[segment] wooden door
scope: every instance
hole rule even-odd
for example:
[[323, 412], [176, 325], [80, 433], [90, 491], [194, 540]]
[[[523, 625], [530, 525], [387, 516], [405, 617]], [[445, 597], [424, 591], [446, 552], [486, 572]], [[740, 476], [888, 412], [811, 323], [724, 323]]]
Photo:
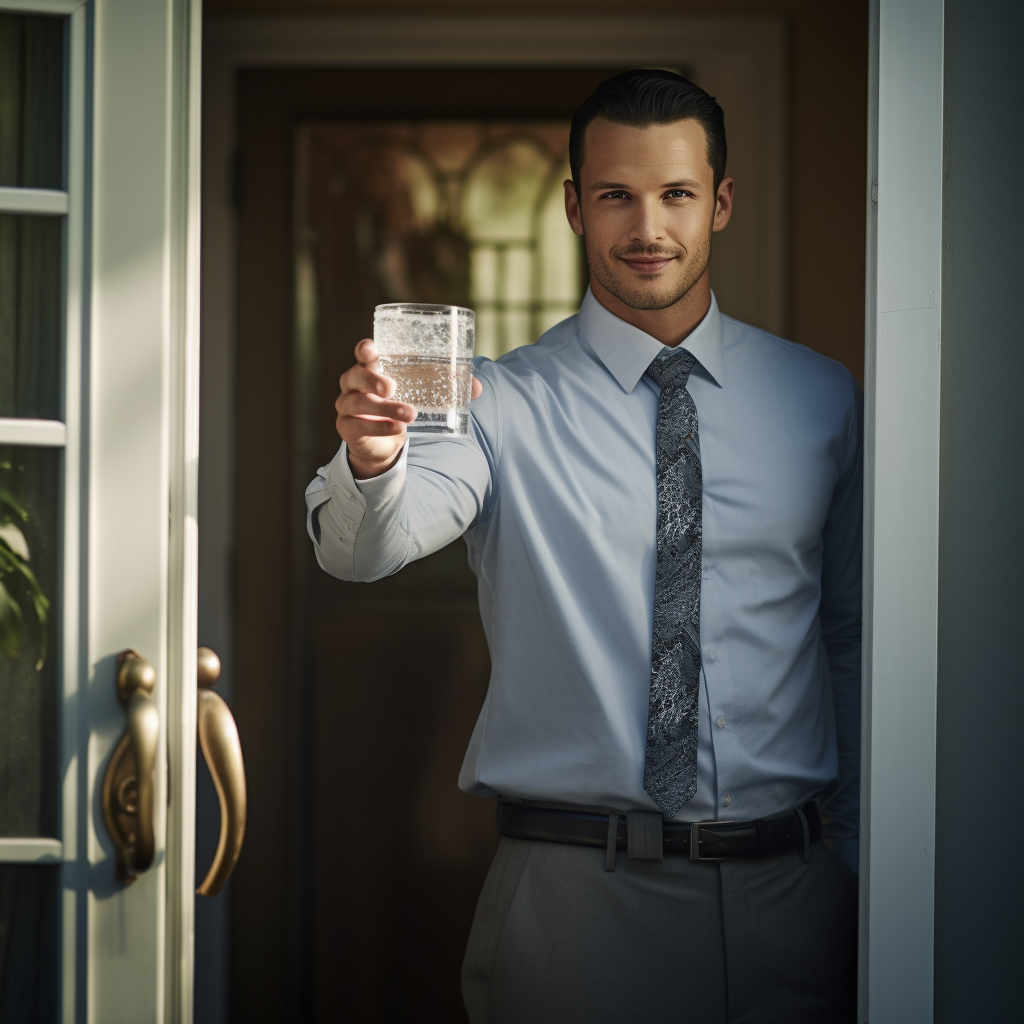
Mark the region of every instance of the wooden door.
[[[301, 495], [306, 483], [337, 449], [332, 401], [356, 340], [371, 333], [373, 304], [397, 299], [476, 302], [490, 353], [528, 340], [575, 309], [583, 288], [582, 260], [553, 229], [515, 229], [499, 238], [441, 211], [459, 189], [479, 191], [488, 166], [525, 181], [537, 225], [546, 219], [552, 185], [560, 193], [570, 115], [609, 70], [582, 72], [243, 72], [240, 77], [240, 149], [238, 166], [237, 603], [235, 711], [246, 742], [251, 811], [246, 852], [234, 882], [232, 1016], [238, 1020], [399, 1021], [464, 1019], [458, 974], [477, 896], [496, 844], [493, 801], [467, 796], [456, 788], [459, 766], [486, 689], [490, 666], [476, 604], [476, 585], [461, 541], [375, 585], [345, 584], [320, 571], [305, 533]], [[564, 276], [547, 291], [524, 290], [528, 252], [554, 246]], [[407, 186], [419, 174], [439, 187], [418, 209]]]

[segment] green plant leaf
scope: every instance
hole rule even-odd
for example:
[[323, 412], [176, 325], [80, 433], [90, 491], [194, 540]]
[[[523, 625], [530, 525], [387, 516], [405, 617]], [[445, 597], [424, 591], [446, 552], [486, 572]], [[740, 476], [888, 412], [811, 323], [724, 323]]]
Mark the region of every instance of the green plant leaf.
[[30, 555], [28, 545], [23, 533], [14, 523], [0, 524], [0, 543], [5, 543], [13, 553], [25, 561], [30, 561]]
[[[42, 669], [47, 649], [50, 603], [28, 563], [30, 559], [30, 547], [20, 524], [28, 524], [30, 520], [28, 511], [8, 487], [0, 486], [0, 654], [16, 658], [24, 634], [29, 605], [39, 626], [40, 653], [35, 670]], [[0, 479], [12, 480], [16, 468], [9, 459], [1, 459], [0, 464]]]
[[16, 657], [18, 653], [18, 643], [22, 632], [23, 620], [20, 606], [13, 599], [1, 580], [0, 583], [0, 652], [9, 657]]
[[14, 497], [8, 489], [0, 486], [0, 507], [5, 506], [12, 510], [18, 518], [27, 523], [29, 518], [28, 513], [22, 505]]
[[19, 579], [27, 591], [40, 629], [40, 656], [36, 664], [37, 671], [44, 666], [48, 635], [48, 619], [50, 604], [32, 571], [16, 551], [11, 549], [5, 538], [0, 537], [0, 585], [3, 589], [3, 598], [7, 603], [6, 608], [0, 601], [0, 616], [5, 617], [0, 627], [0, 650], [11, 656], [17, 656], [20, 637], [24, 627], [24, 616], [20, 605], [2, 583], [2, 577], [9, 576]]

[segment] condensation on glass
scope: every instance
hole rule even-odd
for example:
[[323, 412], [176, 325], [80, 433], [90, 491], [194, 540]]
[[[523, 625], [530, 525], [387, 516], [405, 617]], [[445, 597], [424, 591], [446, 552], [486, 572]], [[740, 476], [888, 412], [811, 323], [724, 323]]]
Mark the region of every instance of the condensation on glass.
[[0, 186], [53, 189], [64, 189], [65, 23], [64, 18], [0, 14]]
[[[340, 123], [305, 125], [300, 132], [298, 162], [299, 242], [296, 260], [299, 330], [316, 322], [343, 330], [379, 303], [418, 302], [470, 306], [477, 314], [477, 354], [495, 358], [518, 346], [532, 342], [550, 326], [576, 312], [585, 286], [581, 243], [565, 221], [562, 183], [568, 176], [568, 122], [510, 122], [452, 121], [413, 123]], [[362, 332], [345, 338], [349, 351]]]

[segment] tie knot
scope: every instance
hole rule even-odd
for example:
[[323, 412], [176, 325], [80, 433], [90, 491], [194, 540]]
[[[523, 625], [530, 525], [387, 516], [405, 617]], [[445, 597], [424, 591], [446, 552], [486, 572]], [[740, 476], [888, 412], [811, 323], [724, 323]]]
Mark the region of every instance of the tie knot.
[[695, 362], [695, 357], [686, 350], [664, 357], [656, 357], [646, 370], [647, 375], [663, 390], [686, 387], [689, 374]]

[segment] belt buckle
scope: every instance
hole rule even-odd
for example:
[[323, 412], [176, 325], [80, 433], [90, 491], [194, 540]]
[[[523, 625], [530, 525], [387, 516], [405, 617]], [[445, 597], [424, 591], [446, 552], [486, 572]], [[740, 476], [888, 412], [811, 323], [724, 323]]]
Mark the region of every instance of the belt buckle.
[[728, 825], [735, 824], [735, 820], [692, 822], [690, 828], [690, 840], [689, 857], [691, 861], [699, 861], [710, 862], [730, 859], [726, 857], [701, 856], [700, 849], [700, 828], [704, 826]]

